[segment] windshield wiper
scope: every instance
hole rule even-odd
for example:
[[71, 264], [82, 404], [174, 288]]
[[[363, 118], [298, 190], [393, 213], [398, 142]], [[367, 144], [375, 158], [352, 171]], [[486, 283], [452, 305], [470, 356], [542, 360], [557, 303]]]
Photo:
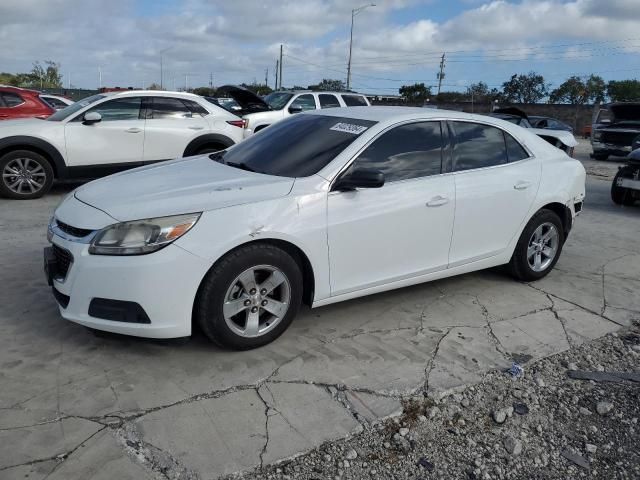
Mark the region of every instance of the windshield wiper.
[[248, 166], [247, 164], [242, 162], [238, 163], [226, 162], [225, 164], [232, 167], [244, 170], [249, 172], [256, 173], [261, 173]]

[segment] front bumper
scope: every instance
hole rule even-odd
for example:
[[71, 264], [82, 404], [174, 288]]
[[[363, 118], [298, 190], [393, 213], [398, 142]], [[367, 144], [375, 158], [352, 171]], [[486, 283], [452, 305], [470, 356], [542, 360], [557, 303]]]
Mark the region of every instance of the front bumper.
[[[196, 256], [173, 244], [151, 254], [135, 256], [114, 256], [92, 255], [88, 253], [88, 244], [71, 241], [54, 234], [50, 240], [55, 245], [69, 252], [73, 259], [64, 277], [52, 275], [52, 285], [62, 316], [66, 319], [95, 329], [136, 336], [154, 338], [171, 338], [189, 336], [191, 332], [191, 322], [193, 303], [201, 281], [211, 265], [208, 261]], [[119, 321], [95, 317], [90, 314], [119, 305], [127, 305], [137, 304], [148, 318], [148, 323], [128, 321], [126, 309]], [[96, 305], [102, 305], [102, 310], [96, 310]], [[108, 304], [104, 300], [115, 301]], [[111, 318], [120, 318], [116, 314]]]
[[593, 141], [592, 144], [594, 155], [603, 154], [619, 156], [625, 156], [629, 154], [632, 150], [631, 145], [618, 145], [600, 142]]

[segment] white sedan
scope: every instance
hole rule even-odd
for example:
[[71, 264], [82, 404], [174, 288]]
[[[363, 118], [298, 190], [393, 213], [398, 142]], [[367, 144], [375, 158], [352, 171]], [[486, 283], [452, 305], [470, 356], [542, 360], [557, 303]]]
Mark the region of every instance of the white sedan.
[[554, 267], [585, 196], [585, 171], [581, 164], [529, 131], [499, 119], [456, 112], [398, 107], [356, 107], [315, 111], [294, 116], [225, 151], [137, 169], [92, 182], [71, 193], [56, 210], [48, 229], [51, 245], [45, 249], [45, 270], [63, 317], [91, 328], [132, 335], [159, 338], [189, 336], [196, 321], [214, 342], [235, 349], [253, 348], [271, 342], [287, 329], [303, 301], [313, 307], [505, 264], [517, 280], [531, 281], [543, 277]]

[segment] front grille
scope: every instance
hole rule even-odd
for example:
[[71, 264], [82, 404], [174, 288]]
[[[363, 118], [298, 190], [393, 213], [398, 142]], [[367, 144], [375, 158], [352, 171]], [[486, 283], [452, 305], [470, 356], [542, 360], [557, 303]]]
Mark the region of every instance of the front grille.
[[62, 278], [66, 278], [68, 271], [70, 266], [73, 261], [73, 255], [69, 251], [59, 247], [57, 245], [53, 245], [53, 249], [56, 260], [57, 266], [57, 272]]
[[602, 136], [600, 140], [605, 143], [622, 146], [629, 146], [633, 143], [634, 138], [638, 136], [639, 132], [626, 132], [606, 131], [602, 132]]
[[68, 234], [75, 237], [81, 238], [85, 237], [90, 234], [93, 230], [77, 228], [62, 222], [56, 219], [56, 223], [59, 229]]

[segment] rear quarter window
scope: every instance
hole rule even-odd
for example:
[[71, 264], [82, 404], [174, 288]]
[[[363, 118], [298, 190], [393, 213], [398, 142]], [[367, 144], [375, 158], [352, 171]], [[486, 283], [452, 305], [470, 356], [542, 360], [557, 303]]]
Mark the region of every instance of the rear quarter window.
[[342, 98], [346, 105], [347, 106], [368, 106], [368, 105], [364, 96], [358, 95], [342, 95]]
[[24, 101], [22, 97], [17, 94], [5, 92], [4, 92], [0, 94], [3, 98], [4, 102], [5, 107], [15, 107], [20, 105], [25, 102]]

